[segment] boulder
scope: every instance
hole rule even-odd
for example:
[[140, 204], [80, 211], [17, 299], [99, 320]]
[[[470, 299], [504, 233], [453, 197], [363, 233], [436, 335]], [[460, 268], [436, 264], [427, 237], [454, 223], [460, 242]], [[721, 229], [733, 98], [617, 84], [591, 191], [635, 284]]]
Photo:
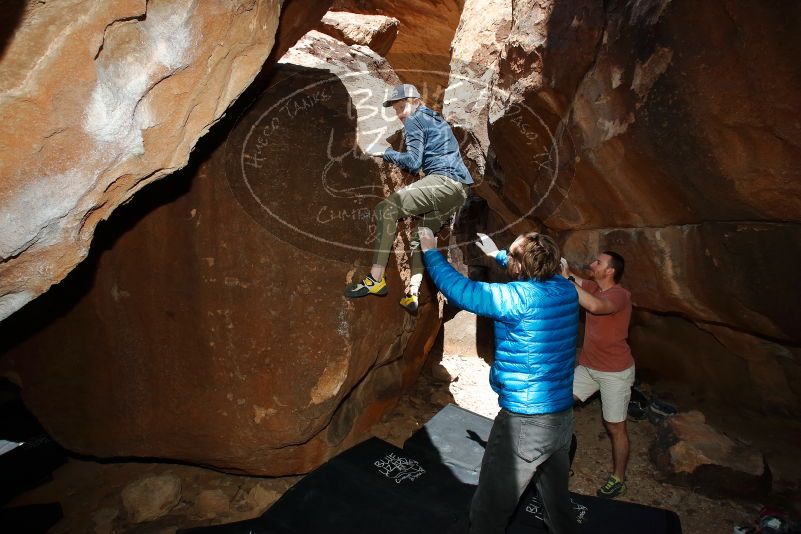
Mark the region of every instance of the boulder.
[[[792, 295], [801, 294], [801, 278], [795, 276], [795, 265], [791, 258], [801, 258], [801, 226], [778, 223], [709, 222], [700, 224], [649, 228], [606, 229], [568, 232], [563, 235], [563, 254], [574, 265], [588, 263], [601, 251], [607, 249], [617, 251], [627, 259], [624, 285], [631, 290], [634, 305], [651, 311], [679, 313], [696, 321], [717, 323], [749, 333], [796, 344], [801, 343], [801, 332], [796, 326], [801, 323], [801, 311], [793, 307], [783, 307], [778, 304]], [[723, 268], [731, 270], [724, 276], [720, 274]]]
[[[715, 221], [755, 221], [797, 223], [801, 215], [801, 182], [795, 178], [801, 154], [800, 110], [787, 104], [801, 99], [801, 88], [796, 81], [801, 66], [784, 52], [801, 47], [801, 38], [795, 30], [801, 7], [714, 1], [699, 5], [686, 1], [608, 5], [603, 40], [572, 101], [572, 134], [582, 147], [567, 201], [547, 217], [546, 224], [555, 228], [661, 227]], [[739, 43], [755, 40], [756, 45], [743, 48]], [[773, 28], [768, 37], [761, 38], [766, 27]]]
[[462, 310], [456, 313], [453, 318], [444, 323], [444, 331], [443, 354], [476, 357], [478, 354], [476, 334], [477, 322], [477, 318], [475, 314]]
[[[787, 104], [801, 99], [797, 81], [801, 67], [787, 51], [801, 47], [795, 21], [801, 17], [801, 6], [759, 5], [742, 2], [705, 2], [700, 10], [690, 1], [618, 3], [533, 1], [505, 2], [501, 0], [467, 0], [453, 43], [450, 84], [443, 113], [463, 131], [463, 151], [483, 184], [477, 188], [486, 213], [463, 222], [458, 242], [468, 244], [478, 230], [494, 235], [502, 246], [510, 243], [515, 234], [539, 229], [559, 236], [565, 256], [578, 268], [605, 248], [620, 251], [628, 261], [623, 284], [631, 290], [636, 308], [686, 318], [662, 323], [693, 331], [714, 324], [726, 350], [713, 351], [734, 370], [721, 379], [713, 366], [694, 370], [693, 380], [703, 381], [723, 397], [742, 377], [758, 395], [737, 395], [733, 401], [794, 413], [801, 411], [801, 396], [789, 378], [801, 374], [801, 362], [796, 355], [800, 319], [793, 300], [801, 289], [792, 268], [801, 260], [799, 242], [801, 133], [799, 110]], [[678, 341], [698, 336], [673, 336], [641, 324], [638, 336], [644, 359], [648, 351], [673, 342], [658, 367], [662, 372], [692, 367], [696, 347]], [[463, 255], [476, 276], [486, 278], [489, 265], [468, 246]], [[758, 42], [745, 50], [741, 42]], [[773, 28], [763, 40], [764, 28]]]
[[[281, 7], [280, 2], [251, 0], [242, 2], [163, 0], [142, 0], [71, 2], [28, 2], [25, 8], [2, 23], [13, 27], [0, 62], [0, 302], [0, 320], [8, 316], [66, 276], [86, 256], [97, 225], [144, 186], [185, 166], [193, 147], [259, 73], [274, 45]], [[282, 20], [282, 26], [296, 26], [295, 41], [320, 19], [328, 3], [319, 1], [300, 15], [300, 21]]]
[[458, 379], [458, 375], [454, 374], [449, 370], [440, 362], [433, 362], [431, 366], [430, 372], [432, 377], [436, 382], [445, 383], [450, 383], [453, 381]]
[[231, 507], [231, 501], [222, 490], [204, 490], [199, 493], [195, 499], [194, 504], [193, 515], [199, 518], [211, 518], [216, 517], [222, 514], [228, 513]]
[[102, 508], [93, 513], [94, 534], [113, 534], [114, 530], [113, 527], [113, 523], [119, 515], [119, 510], [116, 508]]
[[332, 11], [388, 16], [399, 20], [398, 35], [385, 57], [392, 65], [403, 82], [415, 84], [426, 102], [435, 109], [441, 109], [444, 90], [448, 84], [451, 41], [459, 23], [464, 0], [440, 0], [433, 2], [426, 0], [333, 0]]
[[19, 378], [26, 402], [52, 436], [68, 449], [103, 457], [138, 456], [167, 458], [241, 473], [282, 475], [306, 472], [363, 437], [416, 378], [439, 326], [439, 304], [425, 286], [419, 315], [413, 319], [398, 305], [408, 274], [408, 227], [403, 227], [388, 270], [389, 296], [346, 301], [342, 290], [370, 266], [374, 223], [370, 211], [388, 192], [415, 178], [363, 153], [380, 136], [393, 137], [401, 123], [380, 118], [386, 85], [398, 81], [387, 62], [368, 48], [348, 45], [313, 31], [276, 65], [268, 87], [207, 138], [188, 171], [147, 189], [109, 223], [95, 254], [70, 280], [7, 321], [2, 338], [15, 345], [0, 362], [2, 370]]
[[[505, 179], [497, 164], [489, 137], [490, 104], [496, 97], [500, 58], [510, 34], [513, 21], [511, 0], [468, 1], [464, 5], [461, 18], [451, 48], [450, 75], [444, 98], [443, 114], [454, 127], [465, 160], [477, 184], [476, 191], [489, 210], [498, 215], [504, 226], [516, 233], [522, 233], [533, 230], [537, 227], [528, 219], [513, 211], [498, 192], [499, 184]], [[461, 233], [456, 241], [469, 242], [473, 237], [476, 229], [468, 221], [471, 217], [462, 217]]]
[[669, 417], [660, 425], [656, 440], [650, 450], [651, 458], [664, 477], [672, 482], [691, 486], [715, 497], [762, 497], [771, 490], [771, 478], [762, 454], [744, 445], [735, 442], [706, 423], [704, 415], [697, 410]]
[[132, 523], [141, 523], [154, 520], [164, 516], [179, 503], [181, 496], [181, 481], [178, 477], [171, 475], [158, 475], [143, 478], [128, 484], [122, 491], [122, 502], [127, 514], [128, 521]]
[[396, 18], [379, 15], [369, 15], [331, 11], [324, 15], [316, 30], [331, 36], [349, 45], [362, 45], [370, 48], [381, 56], [385, 56], [392, 45], [397, 35], [400, 22]]
[[[506, 0], [467, 0], [453, 43], [450, 82], [446, 92], [443, 114], [454, 123], [461, 134], [462, 151], [479, 186], [475, 189], [489, 212], [480, 225], [463, 220], [460, 243], [471, 242], [477, 230], [496, 235], [507, 245], [517, 234], [543, 230], [542, 213], [551, 211], [563, 201], [572, 176], [576, 149], [566, 121], [568, 101], [579, 80], [578, 74], [590, 64], [600, 36], [604, 10], [597, 3], [581, 2], [569, 5], [553, 2], [513, 2]], [[467, 251], [465, 255], [476, 265], [486, 262]]]
[[[628, 259], [623, 284], [632, 291], [633, 304], [644, 313], [632, 326], [631, 342], [639, 368], [657, 372], [659, 376], [693, 384], [707, 395], [757, 409], [795, 414], [801, 412], [801, 394], [792, 378], [801, 375], [801, 360], [798, 356], [799, 330], [794, 326], [801, 321], [801, 314], [795, 306], [778, 306], [792, 294], [801, 294], [801, 280], [795, 275], [793, 258], [801, 257], [801, 226], [780, 223], [744, 223], [711, 222], [701, 224], [664, 227], [575, 231], [563, 234], [563, 254], [575, 265], [587, 262], [601, 250], [615, 250]], [[682, 317], [663, 317], [654, 314], [678, 314]]]
[[640, 374], [648, 373], [664, 381], [685, 385], [697, 401], [779, 415], [796, 415], [799, 409], [797, 398], [800, 392], [797, 386], [801, 371], [797, 362], [801, 359], [801, 350], [721, 326], [694, 322], [682, 317], [638, 310], [633, 315], [629, 340]]
[[262, 485], [256, 484], [248, 493], [245, 499], [245, 503], [246, 503], [250, 512], [257, 515], [264, 513], [273, 503], [279, 499], [281, 495], [276, 491], [263, 487]]

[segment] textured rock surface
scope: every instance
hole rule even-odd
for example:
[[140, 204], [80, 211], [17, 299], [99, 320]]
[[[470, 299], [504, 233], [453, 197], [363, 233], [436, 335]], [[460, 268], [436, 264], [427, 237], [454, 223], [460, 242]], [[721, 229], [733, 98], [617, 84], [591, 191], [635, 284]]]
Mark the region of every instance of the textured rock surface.
[[269, 507], [271, 505], [280, 498], [281, 494], [273, 490], [267, 489], [260, 485], [255, 485], [247, 494], [246, 501], [250, 508], [255, 511], [257, 516], [264, 513]]
[[367, 15], [343, 12], [327, 12], [316, 29], [321, 32], [331, 36], [349, 45], [360, 45], [367, 46], [380, 55], [386, 55], [393, 43], [397, 35], [400, 22], [396, 18], [377, 15]]
[[[629, 261], [625, 280], [639, 309], [678, 316], [637, 325], [638, 350], [651, 369], [674, 377], [677, 369], [685, 369], [695, 383], [705, 381], [721, 395], [745, 385], [750, 393], [734, 397], [734, 402], [789, 412], [801, 412], [801, 396], [792, 381], [801, 371], [795, 300], [801, 289], [792, 269], [799, 261], [801, 111], [790, 103], [801, 101], [801, 66], [793, 59], [801, 41], [794, 29], [801, 18], [801, 6], [755, 5], [742, 1], [714, 1], [698, 6], [686, 0], [602, 3], [480, 0], [466, 2], [453, 49], [451, 88], [443, 112], [467, 132], [466, 154], [486, 182], [478, 189], [490, 211], [480, 222], [470, 222], [466, 235], [480, 229], [498, 233], [503, 244], [515, 233], [540, 227], [561, 233], [567, 258], [576, 266], [588, 262], [601, 248], [619, 249]], [[691, 339], [711, 339], [718, 347], [710, 358], [722, 364], [693, 371]], [[478, 80], [473, 87], [455, 86], [460, 76]], [[649, 341], [665, 356], [659, 359], [648, 356]], [[467, 250], [466, 259], [474, 268], [485, 265]], [[668, 325], [683, 334], [671, 337]]]
[[[20, 17], [12, 37], [6, 44], [0, 68], [0, 261], [0, 319], [10, 314], [60, 280], [85, 257], [97, 224], [145, 185], [185, 165], [192, 147], [255, 77], [273, 47], [282, 2], [275, 0], [231, 2], [220, 0], [200, 1], [136, 0], [113, 2], [75, 1], [30, 3]], [[317, 21], [285, 21], [301, 26], [295, 40]], [[315, 16], [314, 8], [303, 16]]]
[[[389, 261], [389, 297], [346, 301], [341, 290], [370, 264], [371, 208], [407, 176], [363, 154], [362, 148], [375, 137], [361, 135], [381, 123], [389, 136], [401, 123], [374, 120], [387, 84], [396, 81], [384, 60], [366, 47], [352, 47], [313, 31], [277, 66], [270, 86], [252, 102], [241, 102], [244, 113], [230, 131], [214, 131], [202, 150], [216, 149], [202, 165], [146, 190], [110, 226], [97, 254], [70, 280], [6, 321], [7, 340], [19, 325], [37, 324], [43, 329], [8, 352], [1, 363], [21, 383], [27, 403], [55, 439], [72, 450], [103, 456], [155, 456], [214, 466], [231, 471], [273, 475], [305, 472], [357, 439], [395, 403], [400, 392], [415, 379], [439, 323], [439, 306], [426, 298], [415, 321], [397, 305], [404, 288], [397, 265], [407, 269], [408, 258], [399, 239], [397, 256]], [[64, 316], [36, 322], [34, 317], [55, 303]], [[355, 91], [376, 86], [369, 99]], [[373, 73], [354, 80], [346, 74], [367, 71]]]
[[494, 0], [474, 1], [468, 0], [464, 5], [462, 15], [451, 45], [450, 77], [445, 94], [446, 103], [443, 108], [443, 114], [455, 126], [471, 132], [479, 144], [480, 154], [473, 155], [468, 151], [478, 175], [486, 174], [485, 160], [489, 146], [487, 127], [489, 106], [497, 76], [498, 61], [512, 26], [512, 0]]
[[278, 61], [303, 36], [317, 24], [326, 13], [331, 4], [332, 0], [284, 0], [282, 6], [279, 26], [276, 34], [275, 43], [265, 66], [268, 68]]
[[386, 57], [404, 83], [413, 83], [417, 86], [425, 100], [433, 107], [440, 109], [444, 90], [448, 84], [451, 41], [459, 21], [464, 0], [335, 0], [331, 10], [368, 14], [384, 15], [398, 19], [400, 23], [398, 34]]
[[[328, 160], [321, 170], [326, 171], [324, 184], [328, 192], [337, 197], [351, 197], [359, 195], [376, 199], [383, 198], [384, 185], [376, 184], [374, 189], [369, 188], [340, 190], [334, 191], [339, 185], [337, 181], [348, 176], [342, 165], [362, 165], [366, 154], [387, 146], [391, 137], [397, 144], [403, 126], [392, 109], [384, 108], [382, 104], [389, 87], [400, 82], [389, 63], [367, 47], [360, 45], [349, 46], [337, 39], [316, 31], [311, 31], [281, 59], [281, 63], [318, 70], [329, 71], [337, 76], [336, 84], [343, 85], [350, 97], [342, 102], [349, 116], [356, 116], [358, 124], [354, 140], [346, 135], [337, 147], [330, 139], [323, 139], [319, 149], [325, 148], [325, 154]], [[276, 116], [280, 120], [294, 119], [297, 107], [310, 105], [310, 100], [330, 98], [333, 81], [323, 80], [303, 90], [310, 94], [298, 104], [296, 98], [277, 103], [271, 110], [270, 117], [271, 123]], [[299, 140], [299, 148], [308, 152], [317, 152], [317, 145]], [[276, 133], [270, 133], [269, 141], [276, 137]], [[261, 144], [257, 142], [257, 149], [261, 150]]]
[[209, 518], [218, 517], [229, 512], [231, 503], [229, 498], [222, 490], [216, 489], [214, 490], [205, 490], [200, 492], [197, 496], [194, 503], [194, 512], [198, 518]]
[[180, 501], [181, 493], [181, 479], [172, 475], [159, 475], [144, 478], [131, 483], [124, 488], [121, 494], [123, 505], [127, 513], [128, 520], [133, 523], [140, 523], [155, 520], [167, 514]]
[[[789, 58], [801, 47], [801, 40], [794, 29], [801, 16], [801, 5], [761, 5], [756, 8], [750, 2], [707, 2], [699, 9], [694, 2], [678, 1], [670, 2], [643, 2], [607, 13], [604, 39], [594, 64], [581, 83], [573, 104], [576, 135], [581, 138], [584, 150], [570, 193], [570, 201], [548, 221], [550, 225], [576, 227], [661, 226], [719, 220], [768, 220], [797, 222], [801, 216], [798, 173], [801, 139], [798, 107], [790, 104], [801, 99], [798, 63]], [[766, 28], [771, 28], [770, 37], [759, 38]], [[575, 206], [600, 206], [579, 211]]]
[[740, 496], [763, 496], [770, 491], [770, 475], [765, 469], [764, 457], [759, 452], [737, 443], [707, 424], [701, 412], [693, 411], [670, 417], [663, 422], [651, 450], [651, 456], [657, 466], [668, 479], [700, 488], [705, 492], [715, 495]]
[[801, 343], [801, 332], [796, 326], [801, 323], [801, 311], [776, 305], [789, 296], [801, 294], [801, 279], [794, 275], [795, 265], [786, 258], [801, 258], [801, 226], [777, 223], [735, 223], [718, 222], [711, 223], [653, 228], [610, 229], [572, 232], [567, 237], [564, 245], [569, 259], [582, 260], [592, 258], [599, 250], [610, 249], [618, 251], [632, 261], [627, 265], [626, 284], [632, 291], [636, 306], [658, 312], [676, 312], [694, 320], [712, 323], [721, 323], [740, 330], [794, 343]]
[[[739, 405], [801, 413], [798, 294], [801, 143], [799, 5], [733, 1], [647, 0], [622, 2], [491, 0], [429, 2], [337, 0], [334, 9], [392, 16], [400, 20], [399, 35], [386, 54], [403, 80], [418, 84], [430, 103], [445, 95], [444, 113], [454, 122], [474, 171], [484, 179], [457, 241], [478, 229], [498, 233], [502, 245], [516, 232], [541, 228], [558, 231], [570, 262], [581, 265], [602, 248], [618, 249], [628, 258], [627, 284], [639, 309], [631, 338], [639, 365]], [[108, 455], [157, 454], [246, 471], [271, 474], [304, 471], [353, 437], [394, 402], [398, 388], [412, 380], [437, 319], [433, 304], [425, 308], [414, 334], [393, 300], [341, 304], [340, 287], [369, 264], [370, 208], [404, 178], [362, 155], [371, 144], [398, 140], [375, 100], [395, 77], [376, 53], [317, 35], [297, 48], [271, 81], [264, 98], [256, 98], [225, 144], [209, 140], [214, 156], [174, 186], [144, 202], [155, 210], [140, 220], [130, 211], [115, 224], [135, 227], [131, 235], [108, 234], [95, 261], [72, 282], [5, 328], [3, 347], [15, 345], [3, 368], [25, 387], [27, 399], [57, 438], [79, 451]], [[97, 224], [144, 185], [185, 164], [191, 147], [259, 71], [275, 35], [279, 2], [130, 2], [31, 3], [28, 13], [15, 13], [19, 27], [0, 62], [0, 316], [6, 316], [64, 276], [85, 254]], [[325, 4], [304, 0], [286, 4], [270, 63], [278, 57]], [[487, 265], [467, 248], [459, 260], [477, 270]], [[376, 317], [387, 318], [379, 336], [368, 335], [364, 325]], [[30, 323], [44, 328], [39, 338], [26, 338]], [[375, 73], [366, 79], [341, 77], [356, 70]], [[80, 8], [87, 15], [73, 20], [63, 12]], [[393, 291], [402, 289], [395, 269]]]
[[[468, 220], [463, 226], [462, 242], [472, 237], [476, 230], [489, 230], [495, 233], [509, 232], [507, 239], [516, 234], [542, 229], [541, 217], [534, 215], [551, 209], [562, 201], [572, 173], [575, 149], [565, 115], [566, 101], [578, 81], [576, 72], [584, 71], [591, 61], [603, 16], [601, 6], [591, 2], [578, 2], [568, 6], [555, 2], [537, 2], [502, 0], [475, 0], [466, 2], [453, 45], [450, 83], [446, 91], [443, 112], [463, 133], [463, 151], [481, 185], [475, 189], [491, 212], [484, 224], [473, 228]], [[562, 88], [568, 95], [559, 95], [556, 87]]]
[[[451, 48], [450, 77], [444, 95], [443, 115], [452, 123], [459, 138], [465, 160], [478, 184], [476, 191], [487, 205], [513, 233], [522, 233], [536, 229], [536, 225], [511, 210], [502, 195], [498, 194], [498, 184], [501, 176], [489, 138], [489, 116], [490, 102], [497, 98], [498, 69], [500, 57], [510, 33], [513, 21], [511, 0], [488, 0], [474, 1], [468, 0], [464, 5], [462, 15]], [[466, 232], [460, 236], [462, 241], [472, 238], [472, 232]]]
[[444, 324], [443, 354], [451, 355], [470, 356], [477, 356], [478, 354], [476, 335], [476, 315], [466, 311], [462, 310]]
[[700, 400], [727, 407], [750, 408], [776, 414], [792, 412], [801, 393], [799, 386], [801, 371], [796, 363], [801, 355], [800, 350], [722, 326], [705, 323], [695, 323], [681, 317], [641, 311], [634, 316], [629, 340], [641, 374], [647, 370], [651, 372], [651, 376], [676, 384], [685, 384]]

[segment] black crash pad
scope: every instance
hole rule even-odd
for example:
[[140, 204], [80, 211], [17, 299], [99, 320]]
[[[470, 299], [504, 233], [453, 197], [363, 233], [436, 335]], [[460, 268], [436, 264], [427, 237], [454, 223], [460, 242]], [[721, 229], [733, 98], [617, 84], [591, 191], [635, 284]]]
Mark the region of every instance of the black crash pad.
[[45, 504], [36, 504], [7, 508], [0, 508], [0, 530], [10, 533], [19, 534], [44, 534], [62, 518], [63, 514], [60, 504], [56, 503], [49, 503]]
[[25, 407], [20, 397], [19, 388], [4, 379], [0, 379], [0, 439], [15, 442], [22, 442], [22, 445], [4, 454], [0, 454], [0, 505], [4, 504], [16, 496], [51, 479], [51, 472], [66, 462], [66, 455], [63, 449], [49, 438], [37, 420]]
[[[472, 484], [477, 484], [483, 452], [492, 426], [492, 420], [454, 405], [449, 404], [406, 441], [403, 450], [418, 457], [437, 461], [451, 471], [459, 480]], [[580, 533], [607, 534], [681, 534], [679, 517], [672, 511], [616, 500], [611, 500], [571, 493]], [[533, 481], [525, 492], [508, 529], [507, 534], [531, 534], [548, 532], [542, 518], [543, 509]]]
[[407, 534], [442, 534], [465, 517], [474, 486], [461, 483], [439, 464], [416, 458], [388, 443], [373, 437], [335, 457], [305, 477], [289, 490], [260, 518], [228, 525], [182, 530], [181, 533], [228, 534], [308, 534], [329, 532]]
[[[453, 405], [448, 405], [410, 438], [402, 450], [374, 437], [337, 456], [308, 475], [289, 490], [261, 517], [237, 523], [178, 531], [184, 534], [310, 534], [330, 532], [408, 534], [461, 532], [475, 487], [486, 442], [492, 424], [491, 420]], [[624, 502], [572, 494], [580, 533], [652, 534], [681, 534], [681, 529], [677, 514], [666, 510]], [[511, 534], [539, 534], [548, 532], [542, 520], [542, 509], [533, 483], [526, 491], [507, 531]]]
[[[578, 533], [607, 534], [682, 534], [680, 520], [676, 513], [668, 510], [616, 500], [612, 500], [571, 493], [571, 501], [579, 526]], [[507, 530], [507, 534], [543, 534], [549, 532], [543, 520], [543, 509], [541, 501], [533, 485], [527, 489]]]

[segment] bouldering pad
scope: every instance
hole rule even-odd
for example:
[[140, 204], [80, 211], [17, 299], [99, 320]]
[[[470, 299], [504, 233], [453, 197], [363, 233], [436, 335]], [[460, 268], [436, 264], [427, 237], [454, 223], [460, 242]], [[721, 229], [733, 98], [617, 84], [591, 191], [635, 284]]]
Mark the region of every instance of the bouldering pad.
[[[410, 438], [401, 450], [377, 438], [370, 439], [335, 457], [308, 475], [289, 490], [260, 518], [231, 524], [178, 531], [185, 534], [302, 534], [327, 532], [421, 534], [460, 533], [464, 531], [469, 504], [476, 485], [486, 442], [492, 424], [491, 420], [453, 405], [448, 405]], [[572, 499], [580, 533], [615, 534], [681, 534], [679, 517], [672, 511], [616, 500], [609, 500], [572, 493]], [[549, 532], [544, 522], [542, 506], [533, 483], [527, 489], [507, 530], [508, 534], [539, 534]]]
[[441, 466], [429, 460], [418, 458], [380, 439], [371, 438], [328, 461], [292, 487], [266, 512], [258, 519], [234, 524], [183, 530], [178, 532], [213, 534], [273, 534], [282, 533], [305, 534], [323, 532], [422, 534], [440, 534], [447, 531], [465, 517], [474, 486], [460, 482]]

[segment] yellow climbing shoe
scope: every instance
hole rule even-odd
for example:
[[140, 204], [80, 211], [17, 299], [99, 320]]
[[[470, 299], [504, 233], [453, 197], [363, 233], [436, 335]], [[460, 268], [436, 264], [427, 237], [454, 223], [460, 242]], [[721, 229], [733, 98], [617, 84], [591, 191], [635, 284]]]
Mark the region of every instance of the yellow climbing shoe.
[[407, 311], [412, 315], [416, 315], [418, 311], [418, 295], [409, 294], [407, 293], [405, 297], [400, 300], [400, 305]]
[[380, 296], [386, 295], [388, 290], [384, 276], [377, 282], [369, 273], [362, 281], [351, 285], [347, 286], [344, 293], [347, 298], [357, 298], [366, 296], [370, 294]]

